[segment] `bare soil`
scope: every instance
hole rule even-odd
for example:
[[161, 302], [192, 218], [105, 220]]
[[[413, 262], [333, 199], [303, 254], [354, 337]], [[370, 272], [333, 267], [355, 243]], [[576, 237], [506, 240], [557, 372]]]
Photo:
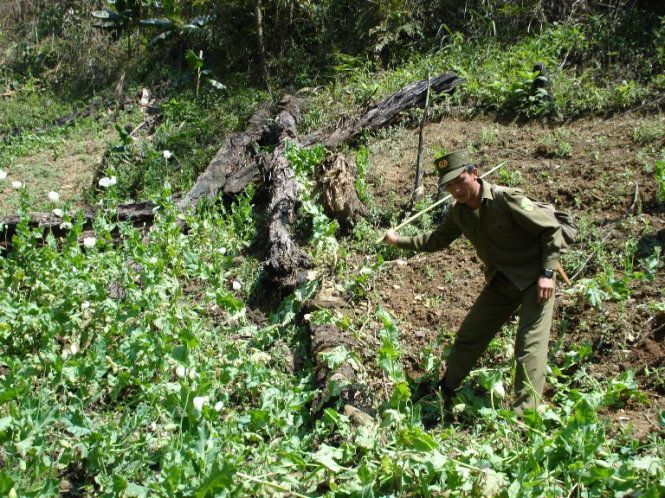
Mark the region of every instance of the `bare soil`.
[[[596, 231], [596, 241], [600, 235], [606, 254], [620, 254], [629, 240], [638, 244], [633, 270], [642, 269], [644, 260], [665, 242], [664, 206], [656, 201], [657, 185], [652, 173], [654, 163], [665, 146], [665, 137], [661, 136], [648, 143], [640, 142], [645, 123], [662, 124], [664, 117], [629, 114], [606, 120], [584, 119], [556, 127], [538, 123], [520, 124], [478, 119], [448, 118], [426, 127], [424, 138], [426, 147], [425, 162], [432, 162], [435, 147], [445, 146], [447, 150], [471, 149], [481, 173], [503, 161], [507, 164], [490, 178], [489, 182], [517, 186], [536, 199], [551, 202], [574, 215], [582, 227], [581, 240], [564, 259], [571, 276], [581, 270], [575, 279], [592, 278], [603, 270], [593, 246], [587, 245], [583, 232]], [[657, 407], [665, 408], [664, 340], [665, 314], [653, 310], [654, 303], [663, 303], [664, 270], [661, 266], [654, 281], [635, 279], [629, 285], [632, 294], [628, 300], [606, 301], [598, 308], [592, 307], [585, 298], [566, 295], [564, 283], [558, 286], [555, 322], [552, 333], [551, 363], [560, 364], [565, 351], [586, 343], [592, 347], [591, 368], [599, 378], [615, 378], [621, 371], [632, 369], [641, 389], [648, 397], [648, 403], [630, 402], [606, 415], [640, 436], [657, 429]], [[459, 239], [446, 252], [410, 254], [402, 261], [391, 261], [375, 286], [386, 308], [399, 322], [405, 357], [412, 375], [418, 376], [421, 362], [420, 352], [438, 342], [443, 347], [454, 339], [454, 333], [484, 284], [481, 266], [469, 244]], [[413, 187], [418, 137], [417, 130], [395, 129], [391, 137], [374, 142], [371, 147], [370, 180], [377, 205], [387, 209], [407, 203]], [[426, 189], [431, 196], [436, 192], [436, 176], [431, 166], [425, 176]]]

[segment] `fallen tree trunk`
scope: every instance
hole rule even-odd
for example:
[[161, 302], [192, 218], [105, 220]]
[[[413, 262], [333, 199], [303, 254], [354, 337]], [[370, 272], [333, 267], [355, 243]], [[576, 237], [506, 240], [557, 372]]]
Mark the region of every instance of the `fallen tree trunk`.
[[[303, 146], [309, 146], [320, 142], [328, 149], [336, 149], [340, 146], [353, 140], [365, 130], [375, 130], [385, 126], [395, 121], [400, 113], [414, 107], [421, 107], [425, 105], [428, 88], [428, 79], [426, 78], [412, 83], [372, 105], [369, 109], [360, 116], [335, 129], [331, 134], [327, 135], [320, 131], [313, 132], [302, 140]], [[455, 73], [447, 72], [433, 78], [429, 81], [431, 94], [451, 93], [463, 79], [458, 77]]]
[[[189, 203], [195, 204], [202, 196], [212, 199], [221, 192], [232, 195], [241, 192], [248, 184], [260, 180], [260, 156], [254, 154], [252, 149], [256, 144], [267, 145], [274, 144], [279, 132], [270, 129], [270, 104], [259, 108], [250, 120], [247, 130], [230, 135], [207, 168], [199, 177], [195, 185], [185, 197], [190, 199]], [[365, 130], [375, 130], [394, 122], [402, 112], [411, 108], [425, 105], [428, 85], [426, 78], [412, 83], [372, 105], [368, 110], [331, 133], [319, 131], [310, 134], [300, 140], [300, 146], [309, 147], [321, 142], [328, 149], [334, 150], [343, 144], [356, 138]], [[462, 80], [453, 73], [444, 73], [430, 80], [430, 94], [451, 93]]]
[[317, 393], [311, 402], [310, 409], [311, 413], [317, 413], [327, 406], [334, 404], [335, 400], [341, 399], [346, 415], [350, 416], [356, 425], [367, 425], [372, 422], [372, 397], [366, 385], [360, 383], [356, 371], [359, 366], [348, 358], [332, 369], [325, 357], [329, 354], [335, 354], [343, 348], [347, 353], [352, 353], [356, 349], [360, 349], [358, 342], [350, 334], [346, 334], [333, 325], [310, 325], [311, 341], [311, 354], [313, 359], [315, 383], [317, 388]]
[[[115, 217], [120, 221], [128, 221], [137, 225], [148, 225], [152, 223], [154, 219], [156, 205], [150, 201], [143, 201], [145, 202], [121, 204], [115, 207]], [[51, 232], [54, 236], [59, 237], [66, 236], [69, 230], [68, 226], [63, 223], [63, 218], [50, 213], [31, 213], [28, 225], [31, 229], [42, 228], [44, 233]], [[0, 222], [0, 242], [10, 243], [20, 222], [20, 217], [15, 215], [3, 218]], [[84, 230], [90, 228], [94, 220], [99, 214], [99, 209], [96, 207], [86, 207], [82, 212], [84, 223]]]
[[297, 142], [296, 124], [300, 118], [299, 103], [295, 98], [287, 97], [281, 103], [282, 108], [275, 120], [279, 131], [279, 145], [264, 163], [264, 180], [269, 187], [270, 201], [268, 208], [269, 228], [268, 232], [270, 246], [269, 257], [265, 264], [268, 278], [281, 290], [289, 292], [306, 280], [306, 270], [312, 266], [308, 257], [292, 239], [290, 228], [295, 223], [299, 201], [298, 197], [301, 187], [295, 179], [295, 175], [284, 155], [287, 140]]
[[261, 105], [251, 117], [248, 125], [244, 132], [235, 132], [230, 134], [206, 169], [198, 178], [195, 184], [183, 198], [183, 206], [197, 204], [200, 199], [205, 198], [209, 200], [216, 198], [219, 193], [236, 194], [240, 192], [250, 183], [260, 178], [258, 163], [254, 156], [256, 148], [263, 142], [270, 131], [270, 124], [272, 103], [268, 102]]

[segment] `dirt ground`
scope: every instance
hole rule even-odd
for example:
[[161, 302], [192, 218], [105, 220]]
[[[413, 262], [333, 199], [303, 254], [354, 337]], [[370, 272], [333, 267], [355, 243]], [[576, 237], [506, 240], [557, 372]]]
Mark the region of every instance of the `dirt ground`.
[[[503, 168], [488, 178], [489, 182], [520, 187], [536, 199], [552, 202], [575, 216], [581, 229], [581, 240], [564, 259], [569, 273], [577, 281], [595, 276], [603, 267], [593, 247], [587, 244], [584, 235], [593, 231], [601, 238], [606, 254], [619, 254], [629, 240], [638, 242], [635, 266], [665, 242], [664, 207], [656, 202], [657, 185], [652, 172], [654, 164], [665, 144], [663, 135], [645, 140], [649, 129], [663, 127], [663, 116], [629, 114], [606, 120], [585, 119], [554, 127], [541, 124], [502, 123], [475, 118], [471, 120], [447, 118], [425, 128], [425, 163], [432, 162], [435, 146], [449, 150], [470, 149], [482, 173], [505, 160]], [[657, 407], [665, 408], [664, 357], [665, 313], [654, 311], [650, 304], [663, 303], [664, 271], [661, 266], [654, 281], [634, 280], [628, 285], [633, 294], [628, 300], [606, 301], [598, 308], [592, 307], [585, 299], [565, 294], [565, 285], [559, 285], [550, 352], [554, 364], [561, 364], [565, 350], [587, 344], [591, 347], [591, 368], [600, 377], [613, 378], [623, 370], [632, 369], [640, 388], [648, 397], [648, 403], [631, 402], [607, 416], [641, 435], [657, 429]], [[438, 342], [442, 346], [448, 343], [484, 284], [480, 263], [468, 243], [458, 240], [449, 250], [436, 253], [409, 253], [402, 261], [391, 261], [376, 286], [388, 311], [398, 320], [406, 360], [413, 375], [419, 374], [420, 352]], [[409, 199], [413, 186], [418, 138], [417, 130], [396, 129], [390, 138], [377, 141], [370, 148], [370, 180], [377, 205], [387, 208], [396, 203], [402, 205]], [[429, 164], [425, 180], [428, 194], [436, 192], [436, 176]]]

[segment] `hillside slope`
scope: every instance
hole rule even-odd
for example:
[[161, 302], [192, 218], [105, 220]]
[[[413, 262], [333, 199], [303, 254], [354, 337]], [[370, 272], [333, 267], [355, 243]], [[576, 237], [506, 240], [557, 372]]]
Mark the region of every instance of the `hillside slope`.
[[[552, 364], [562, 366], [569, 355], [587, 347], [592, 371], [601, 377], [610, 377], [627, 370], [633, 370], [641, 388], [647, 393], [648, 401], [631, 403], [614, 413], [626, 424], [634, 424], [641, 435], [654, 429], [647, 419], [655, 420], [657, 407], [665, 408], [663, 373], [665, 350], [663, 339], [665, 318], [662, 307], [665, 278], [662, 267], [665, 230], [662, 204], [657, 202], [658, 188], [653, 167], [665, 142], [665, 121], [662, 117], [631, 114], [608, 119], [582, 119], [557, 128], [537, 123], [501, 123], [486, 119], [448, 118], [425, 127], [426, 150], [442, 146], [450, 150], [471, 149], [483, 173], [504, 160], [505, 166], [488, 178], [489, 182], [519, 187], [535, 198], [551, 202], [574, 215], [580, 228], [579, 240], [564, 257], [564, 264], [574, 281], [572, 290], [559, 281], [550, 355]], [[482, 268], [471, 246], [460, 240], [447, 251], [430, 254], [401, 253], [401, 259], [389, 261], [374, 285], [376, 293], [368, 303], [359, 303], [361, 312], [371, 312], [373, 306], [381, 305], [398, 319], [407, 367], [413, 375], [436, 376], [436, 372], [423, 372], [426, 354], [441, 355], [483, 285]], [[418, 131], [396, 127], [388, 137], [371, 142], [368, 178], [376, 204], [383, 210], [396, 210], [407, 204], [413, 184]], [[483, 358], [481, 367], [495, 367], [510, 364], [510, 327]], [[593, 283], [603, 279], [607, 296], [592, 304]], [[660, 261], [661, 268], [649, 278], [640, 277], [650, 258]], [[436, 192], [436, 177], [430, 165], [425, 180], [430, 196]], [[625, 285], [625, 289], [610, 297], [608, 289]]]

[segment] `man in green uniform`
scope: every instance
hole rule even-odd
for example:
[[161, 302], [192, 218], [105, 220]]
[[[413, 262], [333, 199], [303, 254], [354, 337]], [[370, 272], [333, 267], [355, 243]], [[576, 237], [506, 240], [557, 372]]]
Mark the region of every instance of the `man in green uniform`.
[[520, 416], [525, 409], [535, 409], [545, 383], [547, 352], [554, 303], [555, 271], [564, 244], [559, 223], [553, 215], [530, 200], [521, 190], [500, 187], [480, 179], [475, 165], [471, 162], [467, 153], [462, 151], [449, 154], [435, 161], [446, 189], [456, 202], [448, 211], [442, 223], [432, 232], [412, 237], [398, 237], [394, 230], [388, 230], [384, 235], [384, 243], [406, 249], [421, 251], [434, 251], [446, 248], [462, 234], [471, 242], [484, 265], [486, 284], [462, 324], [446, 362], [446, 371], [440, 385], [445, 401], [449, 406], [455, 391], [466, 377], [498, 331], [519, 307], [519, 322], [514, 349], [516, 363], [514, 411]]

